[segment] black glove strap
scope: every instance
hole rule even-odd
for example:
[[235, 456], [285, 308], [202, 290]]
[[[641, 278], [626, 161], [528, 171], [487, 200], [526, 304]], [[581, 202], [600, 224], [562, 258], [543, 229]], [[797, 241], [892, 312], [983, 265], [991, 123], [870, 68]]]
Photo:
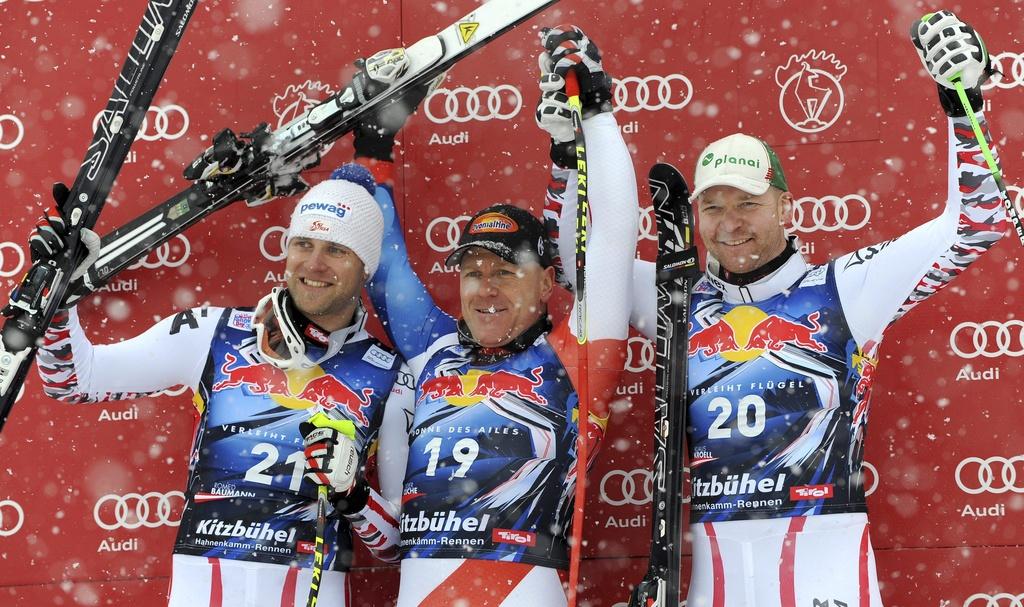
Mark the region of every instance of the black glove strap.
[[354, 514], [362, 510], [367, 504], [370, 494], [370, 487], [364, 480], [358, 479], [348, 494], [344, 496], [336, 496], [332, 499], [332, 503], [335, 509], [342, 515], [349, 515]]
[[[965, 109], [956, 90], [948, 88], [938, 83], [938, 92], [941, 106], [946, 114], [951, 117], [965, 117], [967, 114]], [[973, 112], [978, 112], [983, 109], [984, 103], [980, 86], [965, 90]]]

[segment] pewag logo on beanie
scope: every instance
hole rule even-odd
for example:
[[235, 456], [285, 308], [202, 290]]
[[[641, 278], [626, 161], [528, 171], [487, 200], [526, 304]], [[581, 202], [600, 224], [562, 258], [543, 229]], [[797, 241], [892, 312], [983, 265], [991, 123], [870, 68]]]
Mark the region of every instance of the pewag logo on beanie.
[[348, 205], [340, 204], [317, 202], [302, 203], [299, 209], [299, 214], [310, 212], [320, 212], [332, 214], [340, 218], [344, 218], [351, 209]]
[[713, 152], [709, 152], [701, 161], [702, 166], [707, 166], [713, 162], [715, 163], [713, 168], [717, 168], [723, 165], [735, 165], [746, 166], [754, 168], [761, 168], [760, 159], [753, 159], [727, 155], [729, 154], [716, 156]]
[[491, 212], [480, 216], [474, 221], [468, 229], [470, 234], [489, 233], [513, 233], [519, 230], [518, 224], [512, 219], [503, 213], [495, 212]]

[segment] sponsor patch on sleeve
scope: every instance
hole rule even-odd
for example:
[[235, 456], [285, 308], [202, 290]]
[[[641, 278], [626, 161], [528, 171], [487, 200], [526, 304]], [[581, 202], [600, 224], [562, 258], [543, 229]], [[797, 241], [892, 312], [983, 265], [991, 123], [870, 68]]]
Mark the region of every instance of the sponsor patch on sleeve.
[[826, 281], [827, 277], [827, 265], [822, 265], [814, 268], [807, 273], [800, 285], [802, 287], [822, 286]]
[[251, 312], [236, 310], [232, 310], [229, 317], [228, 324], [229, 327], [246, 331], [252, 330], [252, 325], [253, 313]]
[[373, 344], [361, 359], [367, 362], [382, 369], [390, 369], [393, 365], [397, 356]]

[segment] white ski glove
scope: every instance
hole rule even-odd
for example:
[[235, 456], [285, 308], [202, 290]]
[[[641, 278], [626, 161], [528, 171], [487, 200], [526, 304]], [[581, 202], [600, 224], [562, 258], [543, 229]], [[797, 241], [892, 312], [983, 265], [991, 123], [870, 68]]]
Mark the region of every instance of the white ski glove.
[[320, 411], [308, 421], [300, 424], [300, 431], [304, 437], [304, 451], [306, 458], [305, 477], [318, 485], [328, 486], [330, 499], [334, 501], [348, 495], [356, 483], [360, 467], [360, 459], [355, 440], [355, 426], [350, 420], [332, 419]]
[[568, 104], [568, 98], [564, 91], [565, 82], [561, 75], [553, 73], [545, 73], [539, 80], [541, 95], [535, 115], [535, 119], [538, 126], [549, 134], [554, 143], [559, 144], [575, 141], [575, 131], [572, 119], [572, 112]]
[[911, 37], [925, 68], [935, 81], [949, 89], [955, 89], [954, 81], [958, 79], [966, 89], [976, 88], [987, 79], [990, 66], [989, 56], [981, 37], [972, 27], [959, 19], [950, 11], [940, 11], [927, 16], [913, 25], [911, 31]]

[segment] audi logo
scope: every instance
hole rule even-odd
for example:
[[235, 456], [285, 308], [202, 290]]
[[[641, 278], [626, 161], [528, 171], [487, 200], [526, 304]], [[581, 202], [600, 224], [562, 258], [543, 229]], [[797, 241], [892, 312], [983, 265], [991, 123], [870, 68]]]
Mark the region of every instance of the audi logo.
[[861, 473], [865, 480], [863, 484], [865, 488], [865, 497], [871, 496], [877, 489], [879, 484], [879, 475], [876, 467], [865, 460], [862, 464], [862, 471]]
[[472, 121], [509, 120], [515, 117], [522, 110], [523, 101], [521, 91], [508, 83], [495, 86], [481, 86], [473, 88], [459, 86], [453, 89], [437, 89], [424, 101], [424, 111], [429, 120], [437, 124], [443, 124], [451, 122], [462, 123]]
[[670, 110], [678, 110], [687, 106], [693, 95], [693, 88], [689, 78], [680, 74], [672, 74], [665, 76], [656, 75], [642, 76], [630, 76], [616, 80], [613, 95], [613, 110], [634, 113], [643, 110], [654, 111], [663, 109]]
[[992, 595], [981, 593], [976, 593], [967, 598], [962, 607], [1024, 607], [1024, 594], [1013, 595], [1006, 593], [1000, 593]]
[[173, 247], [171, 241], [165, 242], [134, 264], [128, 267], [129, 271], [140, 268], [155, 269], [161, 267], [175, 268], [182, 266], [189, 257], [191, 252], [191, 243], [182, 233], [175, 236], [181, 242], [181, 246]]
[[149, 492], [144, 494], [130, 493], [123, 495], [109, 494], [102, 497], [96, 502], [93, 513], [96, 524], [101, 528], [109, 531], [121, 528], [132, 530], [142, 527], [155, 528], [162, 526], [177, 527], [180, 523], [181, 512], [185, 504], [185, 495], [180, 491], [171, 491], [167, 493]]
[[0, 114], [0, 150], [11, 150], [17, 147], [23, 139], [25, 132], [24, 125], [18, 117], [12, 114]]
[[833, 232], [844, 230], [852, 231], [860, 229], [867, 225], [871, 215], [871, 204], [862, 196], [855, 194], [840, 196], [829, 195], [821, 198], [803, 197], [796, 200], [794, 206], [793, 231], [806, 233], [818, 231]]
[[0, 277], [5, 278], [9, 278], [18, 275], [24, 266], [26, 260], [24, 251], [20, 246], [12, 242], [2, 242], [0, 245]]
[[1024, 86], [1024, 53], [1003, 52], [991, 56], [992, 66], [999, 72], [992, 75], [989, 81], [982, 86], [982, 90], [989, 90], [993, 88], [1008, 89], [1018, 86]]
[[634, 373], [641, 373], [647, 371], [653, 371], [655, 368], [655, 359], [656, 353], [654, 345], [650, 340], [640, 336], [633, 336], [628, 339], [627, 344], [628, 348], [625, 366], [626, 371]]
[[[177, 140], [186, 134], [190, 124], [189, 114], [182, 106], [175, 104], [169, 104], [164, 106], [150, 106], [147, 111], [139, 128], [135, 140], [151, 141], [166, 140]], [[103, 110], [94, 117], [92, 127], [94, 132], [98, 129]]]
[[608, 472], [601, 480], [599, 491], [600, 497], [603, 502], [613, 506], [622, 506], [627, 505], [640, 506], [650, 503], [653, 498], [653, 473], [649, 470], [637, 468], [629, 471], [615, 470]]
[[645, 240], [658, 242], [657, 228], [653, 206], [647, 206], [640, 210], [639, 223], [639, 240]]
[[1024, 321], [1017, 319], [1013, 319], [1005, 322], [993, 321], [985, 321], [980, 323], [970, 322], [963, 322], [957, 325], [951, 333], [949, 343], [952, 350], [957, 356], [966, 359], [971, 359], [979, 357], [994, 358], [1001, 356], [1019, 357], [1024, 356]]
[[[1018, 479], [1018, 467], [1024, 464], [1024, 455], [1019, 455], [1009, 458], [996, 456], [985, 459], [974, 457], [968, 457], [960, 462], [955, 471], [955, 476], [957, 484], [961, 490], [970, 495], [977, 495], [982, 493], [1001, 494], [1009, 492], [1018, 493], [1024, 493], [1024, 473]], [[1024, 466], [1020, 470], [1024, 472]]]
[[286, 247], [287, 241], [287, 228], [280, 226], [272, 226], [264, 231], [260, 239], [260, 251], [264, 258], [270, 261], [281, 261], [285, 259], [287, 255]]
[[443, 216], [436, 217], [427, 226], [425, 233], [425, 238], [429, 247], [436, 252], [445, 253], [452, 251], [457, 248], [464, 224], [471, 218], [466, 215], [460, 215], [454, 218]]
[[0, 537], [7, 537], [12, 536], [20, 530], [24, 523], [24, 510], [18, 502], [11, 500], [0, 500]]

